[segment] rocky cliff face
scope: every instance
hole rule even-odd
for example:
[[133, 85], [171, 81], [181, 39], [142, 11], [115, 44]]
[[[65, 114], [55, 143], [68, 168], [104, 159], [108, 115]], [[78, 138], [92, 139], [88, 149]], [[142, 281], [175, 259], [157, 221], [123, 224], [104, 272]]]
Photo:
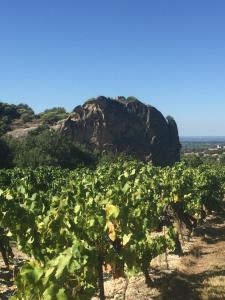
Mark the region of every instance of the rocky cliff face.
[[172, 118], [165, 119], [161, 113], [156, 108], [144, 104], [135, 98], [131, 97], [126, 98], [120, 97], [114, 99], [101, 96], [90, 100], [86, 102], [81, 106], [77, 106], [66, 120], [64, 120], [58, 124], [58, 129], [62, 132], [71, 136], [74, 141], [85, 145], [91, 148], [96, 148], [102, 151], [108, 151], [124, 152], [142, 158], [147, 158], [153, 162], [153, 164], [163, 166], [170, 165], [179, 160], [180, 145], [176, 123]]

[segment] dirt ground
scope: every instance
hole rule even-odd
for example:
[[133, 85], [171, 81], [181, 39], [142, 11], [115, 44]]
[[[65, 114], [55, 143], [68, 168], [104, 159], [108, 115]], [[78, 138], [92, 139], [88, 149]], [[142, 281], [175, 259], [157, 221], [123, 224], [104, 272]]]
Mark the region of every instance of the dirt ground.
[[[154, 259], [151, 264], [150, 273], [153, 283], [150, 288], [146, 285], [142, 274], [129, 279], [128, 285], [125, 294], [125, 287], [126, 281], [123, 279], [114, 280], [106, 273], [105, 286], [106, 299], [123, 300], [121, 299], [132, 300], [148, 300], [152, 299], [159, 300], [201, 300], [225, 299], [225, 210], [220, 210], [222, 212], [209, 216], [204, 224], [196, 229], [190, 241], [185, 243], [184, 248], [184, 254], [181, 258], [176, 255], [168, 254], [167, 257], [163, 255]], [[0, 256], [0, 299], [4, 300], [9, 298], [15, 288], [13, 281], [13, 271], [7, 271], [4, 267]], [[13, 262], [15, 265], [19, 265], [23, 259], [22, 255], [14, 249], [16, 256]], [[97, 296], [91, 300], [98, 300]]]
[[23, 263], [26, 258], [26, 256], [20, 252], [14, 247], [13, 248], [14, 257], [11, 261], [10, 270], [6, 269], [4, 264], [0, 253], [0, 300], [4, 300], [9, 299], [9, 297], [13, 295], [15, 290], [14, 279], [14, 271], [17, 267], [19, 268]]
[[[185, 254], [181, 257], [170, 254], [161, 256], [154, 259], [151, 264], [150, 275], [153, 281], [152, 287], [147, 287], [144, 278], [142, 274], [130, 279], [128, 285], [126, 292], [126, 300], [148, 300], [152, 299], [159, 300], [202, 300], [225, 299], [225, 211], [221, 209], [221, 212], [208, 217], [203, 225], [197, 228], [189, 242], [185, 242], [183, 248]], [[125, 279], [111, 280], [105, 281], [106, 299], [123, 300], [124, 296]], [[91, 300], [98, 300], [97, 296]]]

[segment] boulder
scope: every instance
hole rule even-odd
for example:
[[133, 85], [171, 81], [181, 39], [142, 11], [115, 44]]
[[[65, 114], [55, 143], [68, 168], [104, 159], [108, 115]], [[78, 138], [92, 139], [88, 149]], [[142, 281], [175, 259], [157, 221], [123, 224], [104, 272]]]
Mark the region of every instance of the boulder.
[[66, 120], [60, 121], [57, 126], [60, 131], [70, 136], [76, 143], [83, 144], [92, 149], [97, 149], [102, 152], [104, 151], [123, 152], [135, 156], [139, 158], [151, 160], [154, 165], [165, 166], [170, 165], [179, 160], [180, 144], [176, 122], [170, 116], [167, 120], [163, 116], [155, 107], [144, 104], [134, 97], [118, 97], [114, 99], [101, 96], [87, 101], [81, 106], [76, 107]]

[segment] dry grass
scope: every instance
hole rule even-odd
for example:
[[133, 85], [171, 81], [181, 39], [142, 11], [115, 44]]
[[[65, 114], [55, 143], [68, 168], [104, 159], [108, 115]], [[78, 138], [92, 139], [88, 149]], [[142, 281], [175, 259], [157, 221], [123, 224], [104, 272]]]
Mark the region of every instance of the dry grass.
[[203, 287], [201, 291], [202, 300], [208, 300], [221, 299], [225, 299], [225, 276], [213, 276], [203, 280], [202, 285], [203, 283]]

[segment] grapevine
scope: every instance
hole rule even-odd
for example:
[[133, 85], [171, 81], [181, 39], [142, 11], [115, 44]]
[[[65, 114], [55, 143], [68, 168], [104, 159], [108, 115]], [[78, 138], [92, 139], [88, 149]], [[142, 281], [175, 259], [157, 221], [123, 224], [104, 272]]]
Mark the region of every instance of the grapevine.
[[[202, 217], [202, 211], [206, 208], [210, 210], [218, 209], [224, 194], [225, 172], [223, 168], [190, 168], [179, 162], [173, 167], [159, 168], [137, 161], [119, 161], [112, 163], [106, 163], [99, 166], [95, 169], [79, 168], [73, 171], [51, 168], [0, 170], [0, 226], [5, 232], [29, 258], [20, 270], [16, 279], [17, 287], [17, 292], [13, 299], [89, 299], [100, 289], [100, 299], [104, 299], [103, 264], [109, 264], [120, 267], [121, 275], [125, 272], [129, 275], [142, 271], [146, 279], [146, 283], [151, 284], [149, 269], [150, 262], [154, 257], [167, 251], [174, 251], [177, 246], [177, 231], [172, 220], [167, 216], [170, 209], [176, 220], [189, 226], [190, 231]], [[156, 233], [163, 227], [163, 231]]]

